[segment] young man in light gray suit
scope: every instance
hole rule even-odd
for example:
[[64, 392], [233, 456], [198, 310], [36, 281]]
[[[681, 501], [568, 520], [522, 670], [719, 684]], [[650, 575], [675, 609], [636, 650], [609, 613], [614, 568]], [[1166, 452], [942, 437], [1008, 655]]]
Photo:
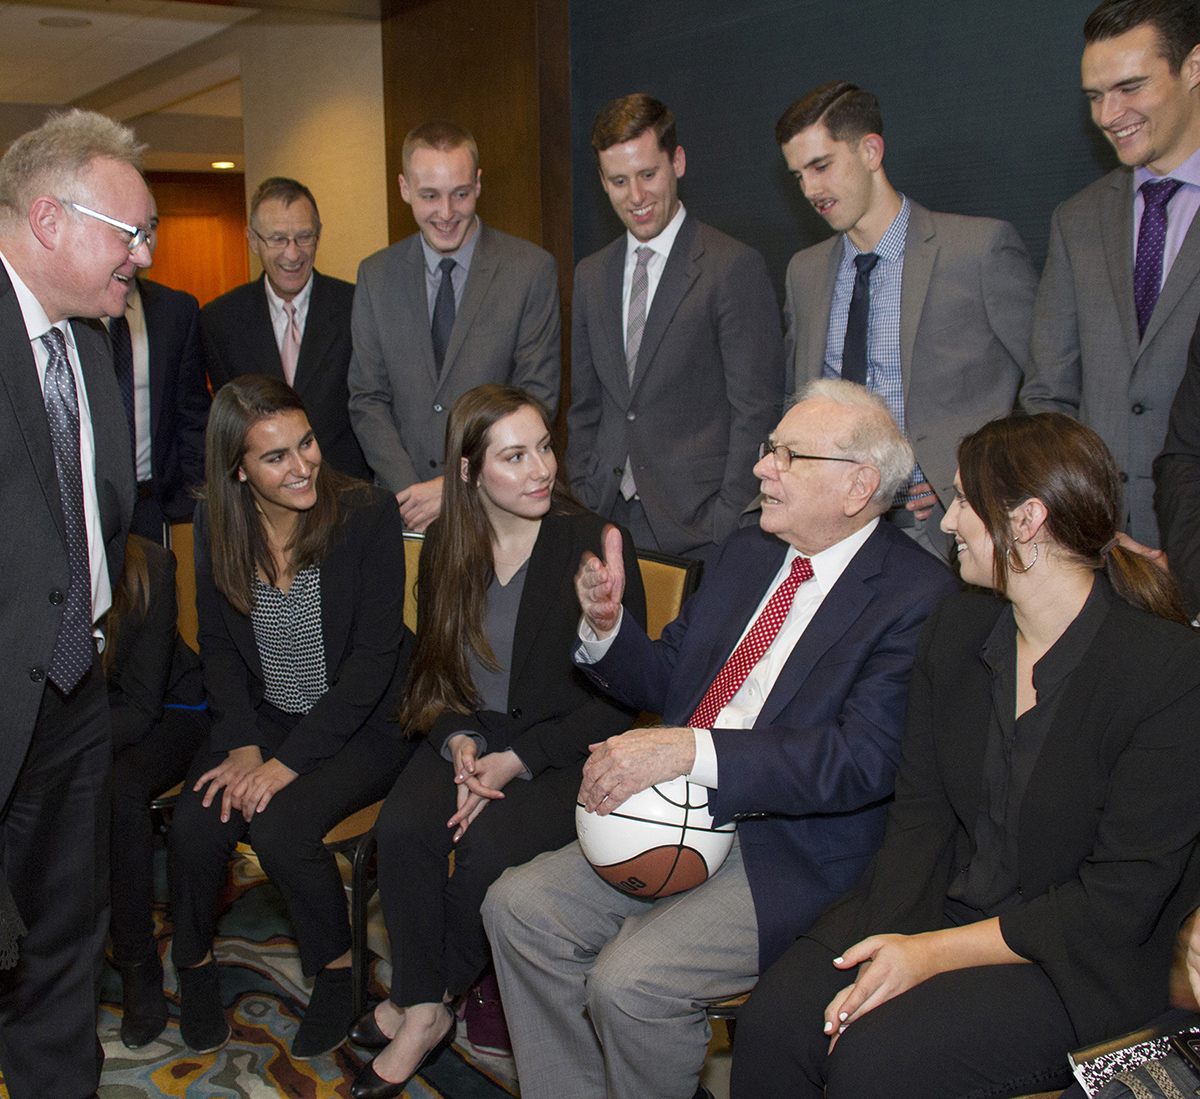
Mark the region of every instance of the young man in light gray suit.
[[582, 503], [628, 527], [639, 547], [703, 557], [730, 533], [757, 489], [751, 472], [759, 445], [778, 419], [783, 393], [782, 344], [776, 299], [761, 254], [688, 215], [678, 197], [678, 180], [685, 172], [685, 151], [676, 143], [674, 118], [663, 104], [647, 95], [630, 95], [608, 103], [597, 116], [592, 135], [602, 185], [627, 232], [607, 247], [583, 260], [576, 268], [572, 318], [571, 405], [568, 414], [568, 461], [572, 487]]
[[544, 249], [484, 225], [474, 213], [481, 187], [477, 145], [469, 132], [450, 122], [428, 122], [408, 133], [402, 149], [401, 195], [411, 206], [420, 232], [365, 259], [359, 269], [352, 313], [353, 351], [349, 367], [350, 417], [367, 460], [381, 484], [396, 495], [406, 527], [422, 532], [440, 511], [444, 441], [447, 413], [461, 394], [483, 383], [500, 383], [523, 387], [555, 412], [560, 388], [560, 324], [556, 262]]
[[1085, 22], [1082, 82], [1094, 121], [1115, 148], [1122, 165], [1058, 207], [1053, 215], [1048, 256], [1035, 306], [1030, 373], [1020, 399], [1027, 412], [1054, 410], [1076, 416], [1098, 432], [1115, 456], [1125, 485], [1126, 533], [1149, 547], [1161, 545], [1153, 507], [1152, 462], [1163, 446], [1171, 403], [1183, 376], [1189, 344], [1200, 308], [1200, 231], [1193, 221], [1200, 202], [1200, 13], [1194, 0], [1105, 0]]
[[917, 464], [886, 517], [940, 558], [946, 558], [947, 541], [938, 524], [953, 495], [957, 442], [989, 420], [1010, 413], [1027, 363], [1031, 312], [1037, 280], [1024, 245], [1012, 224], [997, 220], [931, 212], [894, 190], [883, 168], [882, 116], [876, 97], [844, 80], [817, 87], [789, 107], [776, 125], [776, 139], [806, 198], [838, 235], [793, 256], [786, 277], [786, 348], [789, 392], [818, 377], [844, 377], [881, 394], [913, 445]]

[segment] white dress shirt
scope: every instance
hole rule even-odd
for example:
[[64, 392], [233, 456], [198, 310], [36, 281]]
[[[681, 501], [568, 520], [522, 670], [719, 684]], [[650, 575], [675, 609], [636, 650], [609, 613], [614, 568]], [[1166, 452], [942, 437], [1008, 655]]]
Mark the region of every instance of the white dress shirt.
[[74, 378], [79, 406], [81, 474], [85, 527], [88, 543], [92, 598], [93, 622], [98, 621], [111, 605], [112, 595], [107, 565], [104, 539], [99, 516], [94, 435], [87, 392], [71, 326], [66, 320], [52, 325], [40, 303], [1, 252], [0, 257], [12, 283], [30, 340], [40, 387], [44, 390], [45, 373], [49, 362], [49, 354], [40, 337], [56, 326], [64, 334], [68, 358]]
[[[748, 729], [752, 727], [792, 651], [846, 567], [880, 523], [877, 516], [860, 530], [810, 558], [814, 576], [799, 587], [778, 633], [737, 691], [717, 716], [716, 727]], [[693, 729], [695, 740], [695, 758], [691, 772], [686, 776], [689, 780], [711, 788], [719, 786], [717, 757], [710, 729]], [[580, 663], [596, 663], [606, 654], [620, 627], [622, 608], [617, 627], [607, 639], [600, 641], [582, 616], [578, 633], [583, 646], [577, 658]], [[800, 553], [793, 547], [789, 547], [782, 564], [747, 623], [737, 643], [745, 638], [776, 590], [789, 575], [793, 561]]]
[[[285, 301], [276, 294], [268, 278], [264, 278], [264, 283], [272, 325], [277, 347], [282, 354], [283, 341], [287, 331], [289, 320]], [[290, 301], [295, 308], [296, 322], [302, 343], [308, 309], [311, 299], [314, 278], [311, 272], [310, 276], [304, 287]]]

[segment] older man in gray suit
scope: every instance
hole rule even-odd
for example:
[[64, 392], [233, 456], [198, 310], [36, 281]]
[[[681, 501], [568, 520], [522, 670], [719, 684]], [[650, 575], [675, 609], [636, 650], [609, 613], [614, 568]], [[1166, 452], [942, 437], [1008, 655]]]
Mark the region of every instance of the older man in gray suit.
[[365, 259], [359, 269], [352, 313], [352, 353], [349, 370], [350, 417], [367, 460], [383, 487], [396, 494], [405, 526], [421, 532], [440, 512], [445, 418], [459, 395], [485, 382], [522, 386], [555, 412], [560, 386], [560, 324], [556, 262], [540, 247], [483, 225], [474, 212], [482, 184], [476, 143], [468, 131], [449, 122], [430, 122], [409, 132], [402, 149], [401, 195], [411, 206], [420, 232]]
[[1009, 222], [931, 212], [894, 190], [883, 169], [882, 113], [873, 95], [843, 80], [818, 87], [791, 105], [776, 124], [776, 136], [789, 167], [808, 200], [838, 235], [793, 256], [786, 277], [788, 391], [822, 375], [860, 382], [883, 397], [913, 446], [917, 464], [886, 517], [944, 560], [947, 540], [937, 525], [952, 496], [958, 441], [988, 420], [1010, 413], [1027, 363], [1031, 311], [1037, 279], [1019, 235]]
[[1195, 0], [1105, 0], [1086, 20], [1081, 82], [1095, 122], [1113, 145], [1123, 165], [1060, 205], [1052, 217], [1049, 252], [1036, 302], [1031, 347], [1032, 366], [1020, 400], [1027, 411], [1061, 411], [1077, 417], [1097, 431], [1114, 454], [1125, 482], [1126, 533], [1148, 546], [1159, 547], [1161, 539], [1153, 508], [1152, 462], [1163, 446], [1171, 403], [1183, 376], [1189, 344], [1200, 308], [1200, 231], [1193, 221], [1200, 202], [1200, 13]]

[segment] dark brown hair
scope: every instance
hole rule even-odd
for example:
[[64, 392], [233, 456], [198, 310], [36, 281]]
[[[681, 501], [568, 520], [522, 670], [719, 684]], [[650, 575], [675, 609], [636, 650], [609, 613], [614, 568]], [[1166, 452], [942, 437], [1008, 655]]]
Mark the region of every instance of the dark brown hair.
[[112, 603], [105, 622], [105, 646], [101, 655], [102, 670], [106, 677], [111, 674], [121, 630], [126, 623], [136, 624], [143, 621], [149, 609], [149, 574], [145, 548], [146, 542], [141, 536], [131, 533], [127, 539], [122, 572], [112, 593]]
[[964, 439], [957, 450], [963, 495], [984, 525], [993, 543], [993, 588], [1000, 595], [1007, 593], [1008, 556], [1014, 545], [1010, 513], [1027, 499], [1038, 498], [1048, 510], [1043, 528], [1061, 549], [1092, 569], [1108, 568], [1108, 576], [1117, 594], [1135, 606], [1187, 626], [1177, 583], [1165, 569], [1120, 545], [1102, 553], [1122, 527], [1122, 491], [1117, 466], [1105, 444], [1093, 430], [1062, 413], [1043, 413], [1032, 416], [1015, 416], [992, 421]]
[[659, 147], [672, 157], [677, 147], [675, 118], [663, 103], [645, 93], [636, 93], [613, 100], [604, 106], [598, 114], [592, 130], [591, 143], [596, 154], [618, 144], [636, 139], [648, 129], [654, 129]]
[[[214, 397], [206, 433], [206, 481], [200, 496], [207, 502], [210, 537], [210, 552], [215, 586], [235, 609], [247, 615], [253, 610], [252, 576], [257, 566], [273, 585], [277, 575], [249, 483], [238, 480], [238, 473], [246, 448], [247, 435], [254, 424], [286, 411], [307, 412], [299, 395], [281, 379], [247, 374], [224, 385]], [[358, 483], [323, 462], [316, 480], [316, 504], [302, 513], [293, 542], [288, 547], [296, 571], [325, 558], [340, 515], [339, 494]]]
[[305, 199], [311, 204], [316, 222], [316, 230], [319, 234], [321, 227], [318, 208], [311, 191], [303, 184], [293, 179], [285, 177], [269, 177], [261, 182], [250, 201], [249, 221], [253, 228], [256, 214], [261, 204], [268, 200], [277, 200], [287, 207], [297, 200]]
[[839, 80], [826, 83], [812, 90], [789, 106], [776, 123], [775, 136], [778, 144], [783, 145], [797, 134], [819, 122], [823, 123], [833, 140], [854, 144], [868, 134], [883, 135], [883, 122], [879, 103], [874, 95], [845, 80]]
[[477, 143], [470, 131], [455, 123], [444, 120], [434, 120], [422, 124], [409, 131], [402, 144], [402, 169], [405, 174], [410, 172], [412, 155], [416, 148], [426, 148], [447, 152], [463, 147], [467, 148], [472, 158], [475, 170], [479, 168], [479, 156]]
[[[469, 713], [478, 706], [478, 696], [470, 671], [469, 652], [484, 666], [497, 667], [486, 633], [487, 591], [494, 576], [491, 526], [479, 496], [478, 483], [494, 423], [526, 406], [536, 410], [549, 433], [553, 422], [545, 405], [521, 388], [492, 384], [472, 388], [457, 399], [447, 421], [441, 517], [431, 526], [422, 549], [419, 582], [423, 589], [419, 602], [421, 614], [406, 696], [398, 719], [409, 737], [427, 733], [441, 712]], [[559, 510], [572, 506], [559, 461], [553, 498]], [[467, 480], [461, 478], [462, 459], [467, 461]]]
[[1153, 25], [1158, 35], [1161, 54], [1167, 61], [1173, 73], [1178, 73], [1187, 56], [1200, 41], [1200, 10], [1194, 0], [1104, 0], [1089, 16], [1084, 25], [1084, 37], [1087, 44], [1116, 37], [1145, 24]]

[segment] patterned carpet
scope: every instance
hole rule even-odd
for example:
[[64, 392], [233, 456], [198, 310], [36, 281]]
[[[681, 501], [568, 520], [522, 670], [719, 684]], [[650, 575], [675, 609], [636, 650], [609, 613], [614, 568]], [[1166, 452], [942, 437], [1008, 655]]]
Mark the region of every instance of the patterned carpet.
[[[137, 1051], [127, 1050], [120, 1040], [120, 980], [115, 970], [108, 968], [102, 995], [100, 1034], [107, 1057], [98, 1096], [102, 1099], [140, 1099], [163, 1096], [185, 1099], [262, 1099], [277, 1096], [305, 1099], [348, 1097], [350, 1084], [365, 1055], [345, 1045], [330, 1055], [309, 1061], [292, 1060], [287, 1052], [312, 986], [303, 979], [281, 896], [266, 880], [253, 857], [240, 857], [231, 864], [215, 950], [221, 969], [221, 986], [233, 1035], [227, 1047], [211, 1055], [195, 1055], [182, 1043], [178, 1028], [177, 980], [167, 952], [170, 930], [165, 905], [156, 913], [171, 1008], [170, 1024], [158, 1040]], [[511, 1078], [511, 1060], [478, 1056], [468, 1044], [460, 1022], [458, 1043], [422, 1072], [405, 1093], [412, 1099], [507, 1099], [516, 1092], [504, 1086]], [[374, 958], [372, 994], [382, 997], [391, 967], [384, 958]], [[385, 951], [377, 912], [372, 922], [371, 944]], [[160, 896], [165, 895], [165, 861], [160, 851]], [[9, 1094], [0, 1081], [0, 1097]]]

